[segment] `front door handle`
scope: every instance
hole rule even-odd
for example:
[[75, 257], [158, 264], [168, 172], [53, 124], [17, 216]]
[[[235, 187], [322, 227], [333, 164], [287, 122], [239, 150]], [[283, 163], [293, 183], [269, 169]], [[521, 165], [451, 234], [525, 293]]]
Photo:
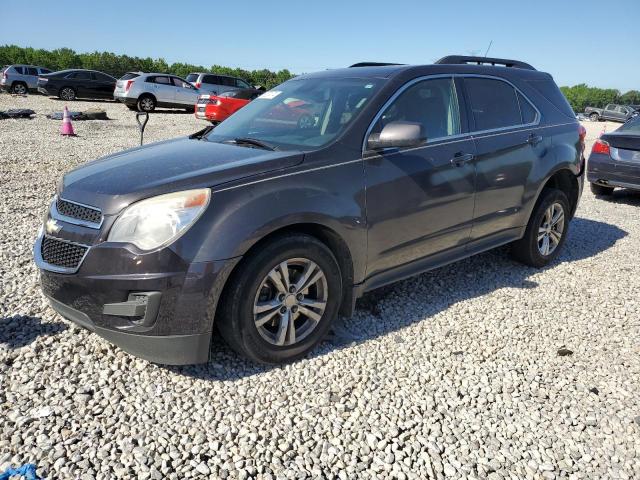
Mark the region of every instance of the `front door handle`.
[[542, 136], [536, 134], [532, 134], [528, 137], [527, 141], [530, 145], [535, 146], [539, 143], [542, 142], [543, 138]]
[[467, 153], [459, 152], [454, 155], [454, 157], [450, 159], [450, 163], [458, 167], [462, 166], [467, 163], [471, 161], [475, 158], [473, 154]]

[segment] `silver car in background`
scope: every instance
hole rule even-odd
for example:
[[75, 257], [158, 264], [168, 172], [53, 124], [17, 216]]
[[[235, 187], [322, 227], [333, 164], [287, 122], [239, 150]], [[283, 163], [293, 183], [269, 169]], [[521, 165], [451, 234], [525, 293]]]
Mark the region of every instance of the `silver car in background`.
[[114, 99], [125, 104], [129, 109], [149, 112], [153, 111], [158, 107], [184, 109], [192, 113], [200, 92], [196, 87], [187, 81], [174, 75], [161, 73], [128, 72], [117, 81], [114, 93]]
[[254, 88], [246, 81], [240, 78], [231, 76], [209, 73], [198, 72], [200, 73], [191, 73], [185, 78], [203, 93], [218, 95], [224, 92], [237, 90]]
[[17, 64], [5, 67], [0, 74], [0, 89], [8, 91], [15, 94], [26, 94], [30, 91], [37, 91], [38, 76], [40, 75], [52, 73], [52, 71], [43, 67], [28, 65], [24, 65]]

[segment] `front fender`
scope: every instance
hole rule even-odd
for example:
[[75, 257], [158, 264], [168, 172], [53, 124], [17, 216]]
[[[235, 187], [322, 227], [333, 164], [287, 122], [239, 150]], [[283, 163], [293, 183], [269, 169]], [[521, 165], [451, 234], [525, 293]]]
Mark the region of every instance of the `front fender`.
[[366, 258], [366, 222], [363, 166], [361, 160], [320, 168], [300, 167], [282, 174], [224, 188], [213, 189], [210, 207], [194, 227], [199, 229], [199, 248], [194, 254], [194, 261], [232, 258], [244, 255], [251, 247], [266, 236], [280, 229], [299, 224], [317, 224], [332, 230], [344, 241], [351, 253], [354, 270], [354, 281], [359, 281], [364, 273]]

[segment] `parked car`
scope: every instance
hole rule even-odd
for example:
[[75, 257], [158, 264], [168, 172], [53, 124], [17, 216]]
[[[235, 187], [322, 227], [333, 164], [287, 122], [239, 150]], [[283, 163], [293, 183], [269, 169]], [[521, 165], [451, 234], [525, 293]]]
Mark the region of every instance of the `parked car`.
[[[81, 166], [62, 177], [33, 250], [43, 289], [55, 311], [134, 354], [158, 363], [177, 364], [207, 362], [214, 326], [236, 351], [256, 361], [274, 364], [293, 360], [307, 354], [326, 334], [338, 314], [351, 315], [356, 299], [367, 291], [510, 242], [513, 256], [528, 266], [542, 267], [553, 261], [561, 251], [582, 191], [584, 132], [551, 76], [521, 62], [491, 58], [453, 56], [425, 66], [391, 65], [353, 67], [299, 76], [261, 95], [214, 128], [210, 126], [193, 135], [127, 150]], [[317, 117], [310, 126], [273, 121], [272, 112], [288, 108], [292, 102], [300, 102]]]
[[170, 108], [179, 108], [192, 112], [201, 92], [193, 85], [187, 81], [174, 75], [158, 73], [129, 72], [118, 80], [113, 95], [114, 99], [123, 103], [130, 109], [149, 112], [154, 111], [157, 107]]
[[30, 91], [37, 91], [37, 86], [38, 76], [41, 75], [51, 73], [51, 70], [42, 67], [30, 65], [7, 65], [2, 70], [0, 76], [0, 89], [16, 94], [26, 94]]
[[208, 93], [216, 95], [229, 91], [233, 91], [241, 89], [250, 89], [252, 88], [247, 81], [237, 77], [216, 74], [206, 73], [190, 73], [186, 78], [187, 81], [191, 83], [203, 93]]
[[224, 92], [218, 95], [209, 94], [199, 95], [197, 103], [195, 107], [195, 116], [200, 119], [207, 120], [214, 124], [217, 124], [229, 117], [232, 114], [262, 94], [264, 91], [251, 88]]
[[636, 116], [614, 131], [604, 134], [594, 142], [588, 163], [587, 176], [592, 192], [597, 195], [611, 195], [616, 187], [640, 190], [640, 116]]
[[633, 116], [634, 111], [631, 107], [614, 104], [609, 104], [603, 109], [592, 107], [586, 107], [585, 112], [591, 121], [598, 121], [607, 120], [619, 122], [625, 122]]
[[105, 73], [93, 70], [79, 69], [69, 69], [42, 75], [38, 79], [37, 85], [40, 92], [46, 95], [55, 96], [67, 101], [71, 101], [82, 98], [89, 99], [111, 99], [116, 82], [115, 78]]

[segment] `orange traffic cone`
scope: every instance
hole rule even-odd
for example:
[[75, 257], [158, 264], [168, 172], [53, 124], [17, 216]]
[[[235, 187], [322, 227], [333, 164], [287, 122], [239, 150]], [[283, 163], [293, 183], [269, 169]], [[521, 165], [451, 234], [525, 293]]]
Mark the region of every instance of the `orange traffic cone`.
[[60, 134], [64, 136], [75, 136], [75, 134], [71, 121], [70, 115], [67, 107], [65, 105], [63, 115], [63, 122], [60, 129]]

